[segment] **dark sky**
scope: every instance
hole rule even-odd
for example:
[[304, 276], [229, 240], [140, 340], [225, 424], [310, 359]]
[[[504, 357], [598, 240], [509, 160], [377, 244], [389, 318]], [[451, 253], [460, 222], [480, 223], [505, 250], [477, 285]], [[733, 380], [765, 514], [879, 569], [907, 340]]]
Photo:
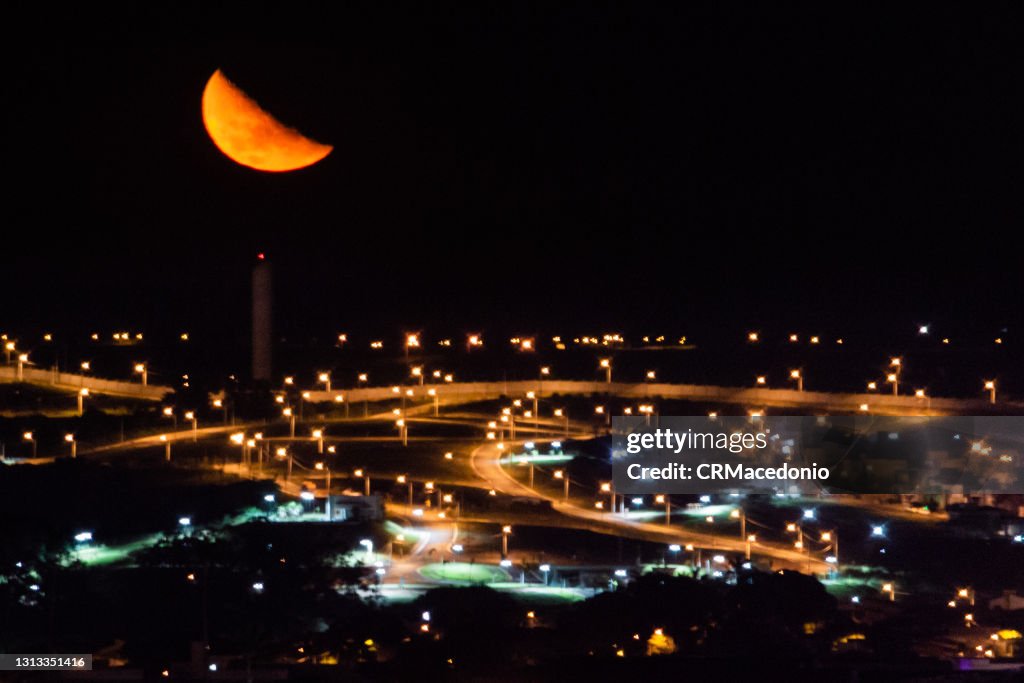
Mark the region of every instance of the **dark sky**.
[[[232, 327], [247, 323], [247, 271], [256, 250], [266, 251], [276, 265], [280, 325], [294, 331], [422, 326], [578, 331], [589, 325], [628, 330], [678, 320], [679, 327], [746, 326], [770, 321], [868, 327], [888, 322], [987, 326], [1013, 323], [1019, 315], [1024, 60], [1020, 16], [995, 4], [979, 14], [931, 7], [927, 13], [858, 14], [824, 8], [732, 14], [696, 10], [687, 3], [602, 8], [546, 3], [451, 9], [336, 3], [339, 7], [171, 11], [168, 4], [110, 16], [79, 9], [7, 21], [1, 55], [4, 101], [0, 326], [110, 325]], [[336, 148], [323, 163], [291, 174], [264, 174], [234, 164], [213, 147], [202, 126], [199, 103], [204, 82], [218, 66], [277, 118]]]

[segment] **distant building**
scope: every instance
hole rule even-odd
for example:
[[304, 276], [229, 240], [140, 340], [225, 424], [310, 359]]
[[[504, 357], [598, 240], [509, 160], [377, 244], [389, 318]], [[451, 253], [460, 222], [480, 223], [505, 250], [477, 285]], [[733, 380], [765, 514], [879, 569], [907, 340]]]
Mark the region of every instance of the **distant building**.
[[252, 272], [252, 379], [258, 381], [269, 381], [272, 376], [272, 270], [263, 253], [260, 253]]
[[358, 495], [332, 494], [329, 498], [331, 511], [330, 515], [331, 521], [339, 522], [358, 521], [374, 521], [384, 519], [384, 506], [380, 495], [363, 496], [365, 495]]

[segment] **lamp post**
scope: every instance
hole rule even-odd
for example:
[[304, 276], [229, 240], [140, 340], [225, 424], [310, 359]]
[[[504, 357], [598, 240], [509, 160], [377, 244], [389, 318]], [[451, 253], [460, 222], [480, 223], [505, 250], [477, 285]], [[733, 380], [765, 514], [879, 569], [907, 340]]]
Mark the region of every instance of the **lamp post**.
[[325, 510], [326, 520], [331, 521], [331, 472], [330, 467], [321, 462], [318, 462], [314, 465], [316, 470], [326, 471], [326, 487]]
[[730, 512], [730, 517], [734, 519], [738, 519], [740, 523], [740, 539], [744, 539], [746, 536], [746, 518], [745, 511], [741, 508], [736, 508]]
[[166, 434], [160, 434], [159, 440], [164, 444], [165, 450], [165, 460], [170, 463], [171, 459], [171, 442]]
[[408, 504], [410, 508], [413, 506], [413, 482], [405, 475], [399, 475], [396, 479], [397, 483], [402, 484], [407, 484], [408, 490]]
[[135, 374], [139, 374], [141, 377], [141, 381], [143, 386], [148, 385], [148, 366], [144, 363], [136, 363], [134, 366], [134, 370]]
[[73, 459], [77, 457], [77, 444], [74, 433], [67, 433], [64, 438], [65, 442], [69, 443], [70, 447], [70, 455]]
[[610, 358], [602, 358], [599, 362], [599, 367], [605, 370], [606, 378], [606, 383], [612, 383], [612, 363]]
[[802, 373], [800, 369], [792, 369], [790, 372], [790, 378], [797, 382], [797, 390], [802, 393], [803, 390], [803, 377]]
[[600, 484], [600, 491], [609, 494], [610, 506], [610, 512], [615, 515], [616, 509], [616, 496], [612, 482], [604, 482]]
[[[357, 377], [357, 381], [360, 387], [365, 387], [368, 381], [368, 373], [359, 373]], [[364, 395], [364, 417], [368, 417], [368, 400]]]
[[4, 345], [5, 357], [5, 364], [9, 365], [11, 362], [11, 354], [15, 351], [16, 347], [15, 342], [11, 341], [7, 341]]
[[504, 525], [502, 528], [502, 558], [506, 557], [508, 554], [508, 539], [512, 531], [512, 527], [509, 525]]
[[318, 382], [324, 384], [326, 393], [331, 391], [331, 378], [329, 372], [320, 372], [318, 375]]
[[566, 410], [563, 408], [556, 408], [553, 413], [555, 417], [559, 417], [564, 419], [564, 425], [565, 437], [568, 438], [569, 434], [569, 419]]
[[295, 435], [296, 418], [293, 410], [291, 407], [287, 407], [282, 410], [282, 415], [289, 420], [290, 430], [289, 434], [290, 438], [294, 439]]
[[658, 494], [654, 499], [656, 504], [664, 504], [665, 508], [665, 522], [666, 526], [670, 526], [671, 522], [671, 502], [668, 495]]
[[167, 406], [162, 409], [162, 413], [164, 417], [172, 418], [173, 427], [176, 432], [177, 428], [177, 416], [172, 406]]
[[995, 380], [986, 380], [984, 383], [984, 389], [988, 391], [991, 405], [996, 403], [996, 384]]
[[197, 443], [198, 421], [196, 415], [194, 411], [188, 411], [184, 413], [185, 419], [191, 421], [192, 425], [193, 439], [193, 443]]
[[889, 364], [894, 370], [892, 373], [888, 374], [887, 379], [888, 382], [892, 383], [893, 387], [893, 395], [898, 396], [899, 378], [903, 368], [902, 362], [902, 358], [898, 357], [892, 357]]
[[399, 429], [399, 434], [403, 447], [408, 445], [408, 436], [407, 425], [405, 419], [399, 418], [395, 423], [397, 428]]
[[832, 547], [832, 555], [834, 558], [834, 563], [838, 566], [840, 562], [839, 545], [839, 540], [838, 533], [835, 529], [830, 531], [823, 531], [820, 536], [822, 543], [831, 543]]
[[427, 394], [432, 397], [433, 401], [433, 414], [435, 417], [439, 416], [439, 397], [436, 388], [432, 388], [428, 389]]
[[18, 381], [22, 381], [24, 378], [24, 366], [28, 361], [28, 354], [24, 353], [20, 353], [17, 358], [17, 377]]
[[79, 417], [83, 416], [84, 412], [84, 399], [89, 396], [89, 389], [82, 387], [77, 393], [77, 413]]
[[322, 429], [314, 429], [312, 432], [312, 438], [317, 440], [317, 453], [322, 455], [324, 448], [324, 433]]
[[563, 498], [565, 502], [568, 502], [569, 496], [570, 479], [567, 475], [563, 470], [560, 469], [555, 471], [553, 475], [555, 479], [559, 479], [563, 480]]
[[369, 474], [362, 469], [357, 469], [353, 471], [353, 476], [357, 478], [362, 478], [364, 481], [364, 495], [367, 496], [371, 495], [371, 480]]
[[23, 432], [23, 440], [27, 441], [31, 443], [32, 454], [33, 460], [37, 455], [37, 441], [35, 440], [34, 433], [30, 431]]
[[217, 398], [211, 402], [212, 407], [221, 411], [223, 418], [223, 423], [226, 424], [228, 423], [228, 413], [227, 408], [223, 399]]

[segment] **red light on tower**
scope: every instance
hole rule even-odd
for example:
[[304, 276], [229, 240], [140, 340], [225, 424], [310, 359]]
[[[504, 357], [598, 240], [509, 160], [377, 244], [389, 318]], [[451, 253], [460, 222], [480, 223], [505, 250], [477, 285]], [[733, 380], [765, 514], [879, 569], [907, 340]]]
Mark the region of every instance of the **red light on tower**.
[[265, 253], [263, 252], [259, 252], [257, 255], [257, 259], [261, 261], [265, 260]]

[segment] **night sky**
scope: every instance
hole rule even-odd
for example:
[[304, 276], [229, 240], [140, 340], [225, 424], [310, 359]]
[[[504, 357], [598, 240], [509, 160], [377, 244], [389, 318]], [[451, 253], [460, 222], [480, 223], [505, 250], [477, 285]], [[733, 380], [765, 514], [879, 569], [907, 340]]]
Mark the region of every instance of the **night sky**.
[[[1020, 17], [992, 7], [982, 16], [929, 8], [935, 14], [850, 14], [823, 9], [726, 15], [679, 7], [572, 8], [508, 3], [505, 9], [384, 8], [370, 3], [321, 11], [286, 6], [254, 18], [255, 7], [215, 14], [158, 7], [102, 16], [82, 8], [6, 22], [2, 51], [4, 158], [0, 327], [86, 328], [99, 325], [219, 331], [248, 325], [248, 267], [259, 250], [276, 264], [280, 328], [293, 332], [426, 328], [565, 332], [724, 329], [779, 323], [842, 329], [925, 323], [985, 329], [1014, 325], [1019, 309], [1024, 65]], [[336, 149], [314, 168], [267, 175], [235, 164], [213, 147], [199, 117], [202, 87], [218, 66], [275, 117]]]

